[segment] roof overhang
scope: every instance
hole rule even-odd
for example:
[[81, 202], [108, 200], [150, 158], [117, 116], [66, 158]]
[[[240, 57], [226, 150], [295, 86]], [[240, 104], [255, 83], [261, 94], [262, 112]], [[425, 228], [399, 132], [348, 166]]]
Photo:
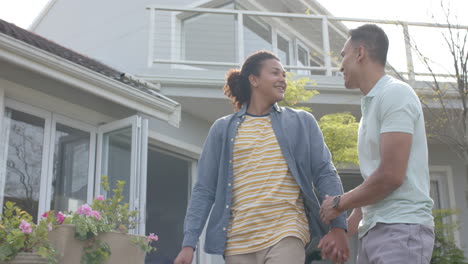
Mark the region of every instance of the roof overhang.
[[0, 58], [6, 61], [24, 68], [33, 71], [82, 90], [99, 97], [158, 119], [166, 121], [172, 125], [178, 127], [179, 125], [181, 113], [181, 107], [179, 103], [154, 91], [154, 96], [94, 71], [65, 59], [4, 34], [0, 33]]

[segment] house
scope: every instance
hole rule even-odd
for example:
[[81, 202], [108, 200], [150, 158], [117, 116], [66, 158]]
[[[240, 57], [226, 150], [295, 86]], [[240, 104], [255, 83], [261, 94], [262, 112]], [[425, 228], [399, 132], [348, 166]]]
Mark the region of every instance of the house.
[[[0, 89], [3, 93], [5, 118], [1, 127], [10, 128], [13, 120], [24, 118], [35, 129], [40, 126], [44, 132], [43, 155], [34, 155], [36, 189], [34, 193], [39, 209], [72, 209], [99, 193], [99, 175], [107, 175], [116, 179], [124, 179], [129, 183], [127, 192], [132, 208], [140, 209], [142, 222], [138, 229], [140, 233], [154, 232], [159, 235], [157, 263], [169, 263], [178, 252], [182, 237], [182, 226], [191, 187], [196, 180], [196, 164], [210, 126], [218, 117], [231, 113], [233, 109], [222, 93], [225, 71], [230, 68], [238, 67], [247, 55], [259, 49], [273, 50], [279, 56], [287, 69], [299, 75], [307, 75], [317, 83], [313, 88], [321, 93], [303, 104], [311, 107], [317, 119], [325, 114], [348, 111], [360, 118], [360, 91], [345, 90], [339, 71], [339, 55], [347, 35], [347, 29], [339, 19], [335, 19], [316, 0], [215, 0], [129, 1], [51, 0], [31, 28], [33, 32], [54, 42], [84, 55], [74, 54], [80, 58], [64, 58], [45, 47], [28, 44], [31, 37], [19, 38], [14, 34], [2, 31], [1, 84]], [[455, 218], [462, 223], [462, 229], [455, 234], [460, 246], [466, 246], [468, 234], [467, 189], [466, 167], [446, 146], [431, 141], [429, 145], [432, 194], [437, 208], [457, 208], [462, 212]], [[14, 41], [13, 47], [24, 45], [48, 57], [32, 70], [33, 63], [25, 62], [22, 69], [18, 66], [16, 49], [3, 47], [3, 42]], [[346, 191], [352, 189], [362, 181], [358, 167], [346, 167], [339, 170]], [[208, 264], [224, 263], [221, 257], [208, 255], [197, 249], [195, 263]], [[80, 67], [68, 70], [68, 78], [57, 75], [68, 67], [57, 64], [55, 71], [48, 69], [56, 63], [80, 64], [92, 77], [81, 75]], [[16, 168], [16, 158], [7, 157], [5, 172], [0, 179], [0, 191], [10, 179], [4, 175]], [[87, 67], [89, 57], [119, 70], [112, 70], [102, 64], [98, 68]], [[405, 75], [419, 88], [411, 72]], [[94, 80], [107, 77], [107, 86]], [[86, 170], [76, 164], [85, 164], [85, 159], [89, 162]], [[5, 186], [1, 198], [9, 196]], [[29, 114], [17, 117], [14, 111]], [[35, 149], [39, 147], [32, 144], [28, 148]], [[11, 139], [5, 146], [19, 139]], [[200, 242], [202, 249], [204, 240], [202, 235]], [[355, 238], [350, 245], [355, 248]]]

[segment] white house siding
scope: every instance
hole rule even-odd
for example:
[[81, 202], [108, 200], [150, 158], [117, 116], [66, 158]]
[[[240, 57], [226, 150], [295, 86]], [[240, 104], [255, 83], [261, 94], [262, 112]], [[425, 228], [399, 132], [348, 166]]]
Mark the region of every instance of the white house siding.
[[[468, 212], [466, 209], [468, 206], [465, 197], [465, 190], [467, 183], [467, 176], [466, 169], [461, 160], [449, 150], [447, 146], [436, 144], [429, 144], [429, 160], [431, 172], [431, 176], [439, 175], [446, 180], [446, 183], [442, 182], [440, 193], [446, 201], [442, 201], [442, 207], [455, 209], [459, 211], [459, 213], [456, 219], [461, 223], [461, 228], [458, 239], [465, 252], [465, 254], [468, 258]], [[439, 172], [448, 169], [448, 175]]]
[[173, 150], [178, 153], [198, 159], [198, 158], [201, 153], [202, 146], [205, 140], [212, 122], [206, 121], [193, 116], [188, 113], [183, 112], [179, 128], [170, 125], [165, 122], [152, 118], [150, 118], [149, 126], [150, 132], [149, 136], [158, 142], [162, 146]]
[[[141, 0], [123, 1], [102, 0], [97, 2], [92, 0], [74, 1], [57, 0], [46, 15], [33, 31], [62, 45], [86, 55], [99, 60], [120, 70], [133, 74], [146, 67], [148, 43], [149, 11], [144, 8], [157, 2], [156, 1]], [[187, 0], [163, 0], [156, 3], [166, 5], [185, 6], [193, 1]], [[170, 36], [167, 28], [163, 28], [159, 36]]]

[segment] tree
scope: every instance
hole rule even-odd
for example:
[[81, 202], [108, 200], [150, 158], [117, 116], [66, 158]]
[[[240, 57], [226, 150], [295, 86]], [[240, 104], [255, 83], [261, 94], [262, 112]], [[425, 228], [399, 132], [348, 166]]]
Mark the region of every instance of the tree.
[[452, 217], [451, 216], [458, 213], [458, 212], [452, 209], [441, 209], [439, 210], [433, 210], [433, 213], [435, 225], [435, 241], [434, 248], [431, 261], [431, 264], [468, 264], [464, 256], [464, 252], [456, 246], [454, 235], [454, 231], [460, 228], [459, 223], [455, 222], [455, 223], [448, 221], [444, 218]]
[[[450, 55], [451, 65], [443, 65], [449, 68], [442, 74], [435, 69], [437, 63], [424, 53], [409, 33], [405, 30], [405, 36], [410, 42], [411, 47], [429, 74], [430, 79], [424, 82], [425, 89], [419, 89], [418, 94], [425, 109], [426, 121], [426, 126], [428, 133], [428, 138], [436, 140], [449, 147], [452, 152], [456, 154], [465, 165], [466, 175], [465, 199], [468, 203], [468, 84], [468, 26], [462, 26], [456, 23], [457, 17], [452, 13], [449, 5], [442, 0], [440, 4], [444, 19], [444, 24], [436, 23], [442, 29], [441, 36]], [[449, 209], [447, 210], [434, 210], [436, 240], [431, 263], [467, 263], [462, 252], [453, 241], [453, 232], [458, 228], [458, 224], [443, 219], [455, 212]]]
[[465, 198], [468, 203], [468, 94], [468, 26], [462, 26], [456, 23], [457, 17], [451, 13], [450, 7], [442, 0], [440, 3], [444, 18], [444, 25], [440, 23], [435, 23], [439, 26], [444, 29], [441, 36], [445, 43], [450, 54], [451, 65], [446, 65], [450, 68], [443, 75], [437, 72], [434, 68], [436, 63], [423, 53], [416, 42], [406, 30], [405, 35], [410, 41], [411, 47], [427, 70], [431, 80], [424, 82], [428, 89], [421, 89], [418, 93], [425, 110], [428, 137], [436, 140], [448, 146], [464, 163], [467, 170], [466, 174], [467, 185], [465, 189]]
[[[326, 143], [331, 152], [333, 161], [335, 165], [356, 164], [358, 163], [357, 151], [357, 134], [358, 124], [354, 116], [346, 112], [344, 113], [336, 113], [324, 115], [318, 122], [323, 134]], [[308, 100], [319, 93], [317, 90], [308, 90], [304, 87], [309, 84], [316, 85], [314, 81], [307, 77], [296, 78], [296, 75], [292, 73], [287, 73], [287, 89], [284, 99], [280, 103], [280, 105], [300, 109], [311, 112], [312, 111], [310, 107], [298, 106], [297, 104]]]

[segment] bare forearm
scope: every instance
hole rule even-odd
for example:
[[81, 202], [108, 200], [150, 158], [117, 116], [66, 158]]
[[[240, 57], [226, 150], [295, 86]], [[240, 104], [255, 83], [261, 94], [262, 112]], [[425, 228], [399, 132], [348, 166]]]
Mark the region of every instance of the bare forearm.
[[344, 194], [341, 198], [339, 206], [339, 210], [342, 211], [358, 208], [368, 205], [373, 204], [385, 198], [400, 186], [402, 184], [392, 180], [391, 181], [392, 177], [388, 175], [384, 175], [379, 168], [366, 180], [360, 185], [354, 189]]
[[358, 232], [359, 221], [360, 222], [362, 218], [362, 213], [361, 208], [355, 208], [352, 212], [350, 216], [347, 220], [348, 224], [348, 232], [347, 234], [349, 238]]

